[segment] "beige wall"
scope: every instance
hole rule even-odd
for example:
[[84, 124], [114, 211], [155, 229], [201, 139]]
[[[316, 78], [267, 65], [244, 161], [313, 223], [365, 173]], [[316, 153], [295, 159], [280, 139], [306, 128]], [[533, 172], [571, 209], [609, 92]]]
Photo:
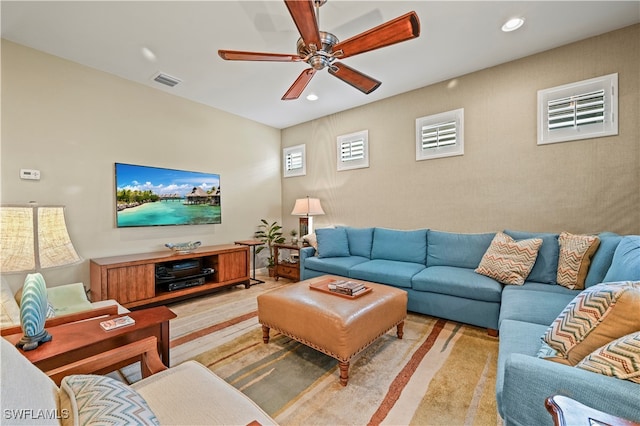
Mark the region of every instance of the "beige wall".
[[[627, 28], [420, 89], [283, 130], [282, 147], [306, 143], [307, 176], [282, 179], [283, 201], [282, 212], [285, 228], [297, 228], [297, 218], [290, 215], [295, 199], [308, 195], [320, 198], [326, 214], [316, 218], [315, 227], [342, 224], [357, 226], [379, 226], [407, 229], [423, 227], [454, 232], [481, 232], [505, 229], [582, 233], [604, 231], [640, 234], [640, 24]], [[536, 91], [611, 73], [619, 73], [619, 136], [540, 146], [536, 145]], [[415, 118], [464, 107], [465, 156], [415, 162]], [[365, 129], [369, 131], [370, 168], [336, 172], [336, 136]]]
[[[280, 155], [280, 131], [276, 129], [196, 103], [3, 40], [2, 45], [2, 92], [1, 203], [26, 203], [33, 200], [41, 204], [65, 205], [68, 226], [76, 248], [85, 261], [81, 265], [44, 272], [48, 285], [79, 281], [89, 284], [89, 258], [165, 249], [164, 243], [200, 240], [204, 245], [231, 243], [235, 240], [251, 238], [261, 217], [280, 220], [281, 200]], [[120, 162], [220, 174], [222, 191], [222, 225], [212, 225], [117, 229], [115, 225], [114, 162]], [[19, 168], [39, 169], [42, 175], [40, 182], [19, 180]], [[25, 275], [9, 276], [12, 288], [20, 285]]]

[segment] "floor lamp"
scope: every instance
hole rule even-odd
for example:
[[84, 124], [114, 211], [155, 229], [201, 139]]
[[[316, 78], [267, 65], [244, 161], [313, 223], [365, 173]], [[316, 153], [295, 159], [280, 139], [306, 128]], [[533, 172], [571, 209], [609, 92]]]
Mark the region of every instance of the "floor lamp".
[[319, 199], [307, 196], [306, 198], [298, 199], [296, 201], [293, 210], [291, 214], [294, 215], [300, 216], [299, 221], [299, 233], [301, 239], [306, 235], [313, 232], [313, 216], [321, 215], [325, 214], [323, 210]]
[[34, 203], [29, 205], [13, 206], [1, 206], [0, 211], [0, 248], [1, 256], [0, 271], [5, 274], [32, 272], [27, 275], [23, 288], [20, 306], [20, 319], [24, 336], [17, 345], [25, 350], [35, 349], [39, 344], [51, 340], [51, 336], [44, 328], [48, 306], [46, 286], [40, 270], [74, 264], [83, 261], [74, 248], [68, 233], [64, 216], [64, 206], [40, 206]]

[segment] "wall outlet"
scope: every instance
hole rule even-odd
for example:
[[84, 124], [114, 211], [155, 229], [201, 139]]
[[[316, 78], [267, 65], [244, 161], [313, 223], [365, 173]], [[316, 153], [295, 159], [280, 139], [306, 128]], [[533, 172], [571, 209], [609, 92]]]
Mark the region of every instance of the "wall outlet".
[[20, 169], [20, 177], [21, 179], [32, 180], [40, 180], [40, 172], [39, 170], [29, 169]]

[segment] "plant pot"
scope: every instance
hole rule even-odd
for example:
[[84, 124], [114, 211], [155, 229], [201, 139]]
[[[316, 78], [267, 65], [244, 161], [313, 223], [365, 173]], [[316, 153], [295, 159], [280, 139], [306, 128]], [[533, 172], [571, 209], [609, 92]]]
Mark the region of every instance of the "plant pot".
[[275, 277], [275, 267], [270, 267], [266, 268], [268, 269], [268, 276], [272, 278]]

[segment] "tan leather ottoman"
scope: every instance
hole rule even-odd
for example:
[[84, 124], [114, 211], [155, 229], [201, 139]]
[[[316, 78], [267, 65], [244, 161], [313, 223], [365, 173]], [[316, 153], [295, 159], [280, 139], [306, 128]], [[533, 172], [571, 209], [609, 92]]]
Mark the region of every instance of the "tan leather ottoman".
[[283, 287], [258, 296], [258, 318], [262, 326], [264, 343], [269, 343], [269, 332], [271, 328], [293, 339], [322, 352], [338, 360], [340, 369], [340, 383], [346, 387], [350, 359], [392, 328], [397, 327], [397, 337], [402, 339], [404, 322], [407, 314], [407, 295], [405, 291], [388, 286], [356, 280], [372, 288], [371, 292], [352, 299], [311, 289], [310, 284], [317, 284], [344, 277], [322, 276]]

